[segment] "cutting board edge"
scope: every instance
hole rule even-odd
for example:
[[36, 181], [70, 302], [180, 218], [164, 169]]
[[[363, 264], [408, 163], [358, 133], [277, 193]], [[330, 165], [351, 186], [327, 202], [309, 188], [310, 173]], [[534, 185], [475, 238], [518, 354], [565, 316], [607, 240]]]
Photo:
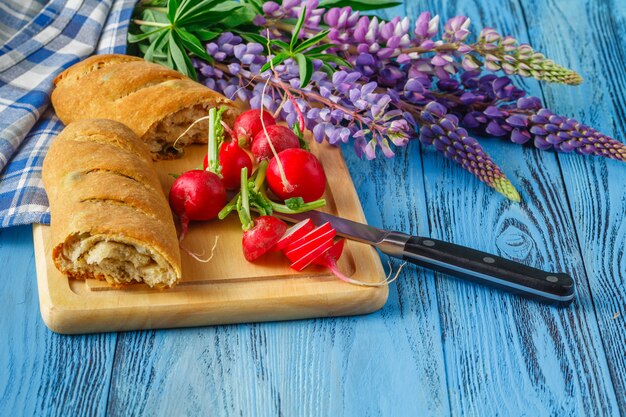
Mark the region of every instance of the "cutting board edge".
[[[137, 310], [141, 305], [130, 305], [102, 310], [90, 310], [88, 301], [74, 293], [68, 288], [63, 294], [50, 292], [43, 235], [44, 225], [34, 224], [33, 235], [41, 316], [44, 323], [51, 331], [61, 334], [79, 334], [164, 328], [191, 327], [252, 322], [281, 321], [325, 317], [369, 314], [378, 310], [385, 305], [389, 293], [388, 286], [376, 287], [362, 287], [346, 285], [340, 282], [335, 282], [343, 291], [328, 293], [312, 294], [303, 299], [301, 294], [282, 296], [278, 295], [273, 298], [241, 300], [231, 308], [212, 304], [210, 298], [186, 305], [186, 311], [178, 306], [170, 318], [163, 320], [172, 309], [172, 305], [162, 304], [145, 311]], [[297, 284], [314, 286], [320, 284], [314, 280], [303, 279]], [[158, 316], [158, 321], [151, 321], [151, 315]], [[232, 284], [214, 284], [214, 286], [227, 285], [232, 286]], [[298, 309], [292, 309], [297, 300]], [[244, 282], [238, 285], [250, 285]], [[128, 319], [119, 320], [120, 316]], [[225, 313], [231, 317], [224, 318]], [[68, 297], [68, 292], [74, 295]]]
[[[104, 300], [107, 305], [94, 308], [104, 299], [75, 292], [77, 283], [54, 278], [62, 278], [51, 261], [50, 248], [46, 239], [47, 225], [33, 225], [33, 234], [41, 315], [44, 322], [52, 331], [64, 334], [196, 326], [203, 325], [300, 319], [318, 317], [366, 314], [380, 309], [386, 302], [389, 293], [388, 286], [378, 287], [365, 287], [350, 285], [336, 279], [329, 272], [328, 277], [317, 278], [297, 277], [277, 280], [228, 283], [228, 287], [220, 288], [221, 283], [211, 283], [202, 291], [187, 290], [170, 300], [168, 291], [133, 297], [112, 293]], [[329, 175], [329, 187], [337, 214], [358, 221], [365, 222], [365, 217], [354, 186], [339, 148], [335, 148], [318, 154], [323, 165], [330, 168], [334, 174]], [[354, 251], [357, 262], [356, 276], [384, 279], [385, 274], [380, 257], [375, 249], [367, 245], [358, 244]], [[248, 307], [229, 309], [231, 300], [241, 304], [249, 303]], [[286, 286], [288, 294], [275, 295], [284, 290], [279, 286]], [[181, 298], [190, 309], [181, 308]], [[332, 193], [337, 190], [342, 190], [337, 194]]]

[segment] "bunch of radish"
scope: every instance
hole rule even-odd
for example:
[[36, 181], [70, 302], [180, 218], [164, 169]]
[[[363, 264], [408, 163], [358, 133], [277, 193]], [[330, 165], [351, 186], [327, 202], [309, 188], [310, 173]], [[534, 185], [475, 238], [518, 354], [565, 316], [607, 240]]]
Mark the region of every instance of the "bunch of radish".
[[[278, 125], [269, 112], [257, 109], [245, 111], [237, 118], [232, 131], [220, 120], [225, 109], [211, 109], [208, 116], [209, 124], [208, 151], [203, 163], [204, 168], [185, 172], [174, 181], [169, 194], [170, 206], [181, 222], [181, 242], [187, 233], [190, 221], [202, 221], [225, 218], [229, 213], [236, 209], [242, 221], [243, 235], [242, 246], [246, 260], [253, 261], [271, 249], [287, 230], [287, 224], [270, 215], [274, 212], [297, 213], [325, 206], [325, 200], [320, 198], [325, 190], [326, 178], [321, 164], [314, 155], [300, 147], [302, 139], [286, 126]], [[240, 190], [227, 204], [227, 190]], [[253, 221], [250, 215], [250, 206], [262, 216]], [[231, 137], [230, 141], [225, 140], [225, 127]], [[253, 158], [257, 163], [257, 169], [253, 172]], [[252, 158], [244, 148], [250, 146]]]
[[[284, 126], [276, 125], [273, 117], [267, 112], [259, 110], [250, 110], [239, 115], [232, 132], [221, 121], [222, 109], [209, 111], [209, 129], [208, 152], [203, 162], [204, 170], [189, 170], [177, 178], [170, 191], [170, 205], [181, 221], [181, 241], [187, 232], [190, 220], [200, 220], [223, 219], [236, 210], [242, 225], [242, 248], [245, 259], [252, 263], [270, 251], [280, 251], [291, 261], [291, 268], [301, 271], [312, 265], [324, 266], [340, 279], [353, 284], [373, 286], [385, 285], [392, 281], [376, 283], [364, 283], [347, 277], [339, 271], [337, 264], [344, 248], [345, 240], [335, 241], [336, 230], [328, 223], [315, 227], [310, 218], [290, 227], [271, 213], [299, 213], [325, 206], [325, 200], [320, 198], [325, 191], [326, 179], [321, 163], [315, 156], [301, 147], [302, 138]], [[239, 188], [239, 192], [227, 204], [225, 191]], [[243, 147], [249, 147], [257, 165], [256, 170], [252, 171], [254, 161]], [[230, 131], [231, 140], [226, 142], [223, 137], [225, 128]], [[255, 219], [251, 215], [251, 207], [261, 215]], [[300, 117], [300, 124], [295, 131], [301, 132], [303, 121]], [[273, 196], [281, 201], [269, 197], [266, 184]], [[188, 251], [195, 258], [202, 261], [192, 253]]]

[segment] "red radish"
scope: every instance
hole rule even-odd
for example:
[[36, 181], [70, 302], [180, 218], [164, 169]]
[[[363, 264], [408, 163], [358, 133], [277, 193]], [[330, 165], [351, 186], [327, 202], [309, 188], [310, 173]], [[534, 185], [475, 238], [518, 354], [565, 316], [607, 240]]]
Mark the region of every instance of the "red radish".
[[342, 280], [350, 283], [363, 284], [359, 281], [357, 281], [347, 277], [342, 273], [338, 270], [337, 262], [342, 253], [344, 247], [345, 239], [340, 239], [342, 240], [337, 241], [333, 246], [326, 250], [313, 261], [314, 264], [324, 266], [332, 271], [335, 276]]
[[325, 258], [329, 257], [336, 262], [340, 257], [343, 251], [344, 246], [345, 242], [345, 239], [340, 239], [327, 251], [323, 253], [323, 255], [317, 258], [313, 262], [314, 264], [328, 267], [329, 260]]
[[287, 226], [284, 222], [273, 216], [261, 216], [256, 219], [252, 228], [243, 232], [242, 244], [244, 256], [249, 262], [253, 262], [261, 256], [271, 250], [286, 232]]
[[318, 159], [311, 153], [305, 150], [299, 149], [288, 149], [279, 153], [277, 157], [283, 165], [286, 179], [292, 189], [287, 189], [283, 183], [279, 170], [276, 158], [274, 158], [270, 161], [267, 172], [267, 180], [269, 187], [274, 194], [283, 200], [295, 197], [300, 197], [306, 202], [310, 202], [318, 199], [323, 195], [326, 185], [326, 177], [322, 166]]
[[305, 245], [309, 242], [316, 239], [330, 231], [334, 230], [329, 222], [327, 222], [315, 228], [300, 238], [295, 240], [288, 245], [284, 250], [285, 254], [297, 249]]
[[221, 180], [217, 175], [211, 172], [202, 170], [192, 170], [184, 173], [175, 180], [169, 192], [169, 203], [174, 213], [180, 218], [182, 229], [180, 239], [182, 241], [187, 232], [189, 221], [196, 220], [209, 220], [217, 217], [217, 215], [226, 203], [226, 193]]
[[331, 230], [332, 228], [331, 224], [328, 221], [320, 226], [310, 231], [305, 235], [300, 238], [295, 240], [289, 244], [285, 249], [284, 247], [284, 252], [289, 251], [301, 246], [307, 242], [316, 238]]
[[[261, 109], [250, 109], [240, 114], [235, 121], [233, 129], [235, 136], [233, 139], [235, 139], [243, 146], [249, 146], [253, 138], [261, 131], [263, 131], [263, 126], [261, 120]], [[266, 128], [277, 123], [269, 111], [264, 110], [262, 113], [263, 122]]]
[[333, 246], [333, 240], [336, 234], [336, 230], [332, 229], [331, 230], [304, 245], [284, 254], [292, 261], [291, 267], [299, 272], [308, 266], [318, 257]]
[[[220, 147], [218, 159], [221, 167], [222, 182], [227, 190], [239, 189], [240, 184], [240, 176], [241, 168], [247, 167], [250, 174], [252, 171], [252, 160], [248, 153], [241, 148], [236, 140], [231, 140], [230, 142], [224, 143]], [[204, 159], [203, 163], [204, 169], [207, 169], [208, 163], [208, 153]]]
[[288, 229], [285, 234], [276, 244], [273, 249], [275, 251], [280, 251], [284, 249], [289, 245], [299, 239], [303, 237], [314, 229], [315, 227], [311, 219], [307, 218]]
[[258, 162], [265, 159], [270, 160], [274, 155], [268, 141], [268, 136], [271, 141], [275, 151], [277, 154], [286, 149], [293, 148], [300, 148], [300, 143], [298, 138], [293, 131], [285, 126], [279, 125], [273, 125], [269, 126], [266, 126], [267, 133], [262, 130], [255, 135], [252, 143], [251, 152]]

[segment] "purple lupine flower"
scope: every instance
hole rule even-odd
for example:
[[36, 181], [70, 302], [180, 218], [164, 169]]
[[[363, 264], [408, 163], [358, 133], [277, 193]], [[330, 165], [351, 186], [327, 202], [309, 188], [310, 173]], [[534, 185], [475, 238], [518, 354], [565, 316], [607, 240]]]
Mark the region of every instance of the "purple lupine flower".
[[448, 158], [454, 161], [505, 196], [514, 201], [520, 201], [520, 197], [518, 192], [500, 169], [487, 154], [476, 140], [468, 135], [466, 130], [458, 126], [458, 117], [448, 113], [444, 106], [436, 102], [430, 102], [424, 107], [419, 116], [421, 120], [420, 141], [425, 144], [431, 144]]

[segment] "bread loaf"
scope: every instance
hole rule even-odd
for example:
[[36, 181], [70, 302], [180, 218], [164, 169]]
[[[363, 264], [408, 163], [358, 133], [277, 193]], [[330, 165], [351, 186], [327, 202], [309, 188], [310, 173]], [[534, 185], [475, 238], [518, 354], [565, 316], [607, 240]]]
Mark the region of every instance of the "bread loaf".
[[50, 204], [51, 218], [52, 257], [57, 268], [70, 277], [80, 279], [94, 278], [105, 279], [110, 283], [120, 285], [136, 282], [143, 282], [152, 287], [171, 287], [181, 279], [181, 263], [177, 236], [171, 212], [152, 163], [151, 156], [143, 142], [127, 127], [115, 121], [86, 119], [69, 124], [53, 142], [44, 161], [42, 176]]
[[146, 143], [154, 159], [172, 158], [178, 156], [182, 148], [189, 143], [207, 143], [208, 124], [206, 120], [195, 125], [173, 146], [175, 141], [196, 120], [207, 115], [209, 108], [224, 106], [228, 108], [224, 115], [224, 121], [232, 124], [238, 112], [234, 103], [227, 98], [175, 71], [139, 58], [125, 55], [113, 54], [92, 56], [74, 65], [58, 75], [54, 81], [55, 87], [50, 98], [58, 116], [66, 125], [78, 120], [99, 118], [115, 120], [126, 125]]

